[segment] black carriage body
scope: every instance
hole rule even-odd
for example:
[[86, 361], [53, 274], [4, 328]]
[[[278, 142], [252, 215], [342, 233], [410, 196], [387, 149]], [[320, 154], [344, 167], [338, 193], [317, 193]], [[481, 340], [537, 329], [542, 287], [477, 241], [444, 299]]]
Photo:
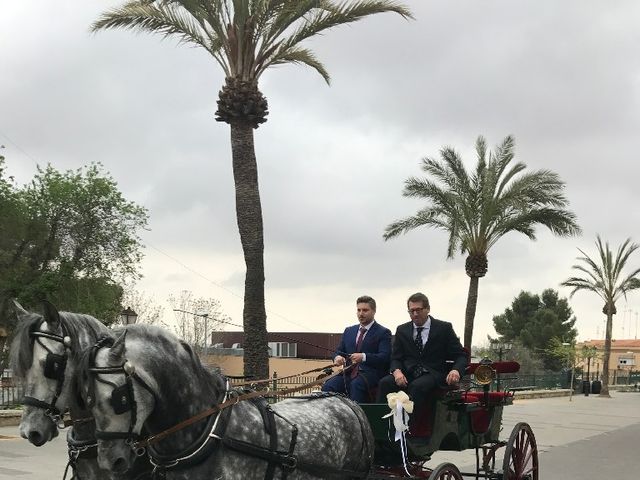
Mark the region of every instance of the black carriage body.
[[[512, 396], [504, 396], [500, 403], [484, 406], [477, 401], [475, 395], [465, 396], [464, 392], [454, 392], [444, 395], [439, 395], [431, 401], [430, 408], [426, 409], [422, 418], [417, 421], [406, 435], [408, 461], [427, 461], [433, 453], [439, 450], [460, 451], [498, 442], [502, 421], [503, 405], [512, 403]], [[374, 433], [376, 445], [376, 464], [381, 465], [398, 465], [402, 463], [401, 443], [394, 440], [395, 432], [391, 418], [381, 418], [390, 412], [387, 404], [362, 404]]]
[[[493, 362], [484, 358], [481, 363], [468, 365], [466, 374], [474, 376], [469, 386], [476, 389], [439, 391], [435, 393], [427, 408], [421, 409], [420, 417], [409, 419], [409, 431], [405, 433], [406, 447], [406, 458], [403, 454], [400, 441], [395, 441], [395, 433], [392, 418], [382, 418], [389, 413], [389, 406], [385, 404], [361, 404], [373, 431], [375, 440], [375, 474], [369, 478], [376, 480], [404, 478], [436, 480], [461, 480], [465, 477], [492, 480], [539, 480], [537, 445], [532, 430], [526, 423], [518, 423], [507, 439], [501, 441], [499, 437], [502, 427], [503, 407], [513, 403], [513, 391], [490, 391], [497, 374], [504, 373], [516, 373], [519, 369], [518, 362]], [[476, 472], [460, 472], [454, 464], [446, 463], [439, 465], [433, 470], [424, 466], [435, 451], [461, 451], [473, 448], [476, 452]], [[504, 448], [504, 454], [500, 463], [495, 452]]]

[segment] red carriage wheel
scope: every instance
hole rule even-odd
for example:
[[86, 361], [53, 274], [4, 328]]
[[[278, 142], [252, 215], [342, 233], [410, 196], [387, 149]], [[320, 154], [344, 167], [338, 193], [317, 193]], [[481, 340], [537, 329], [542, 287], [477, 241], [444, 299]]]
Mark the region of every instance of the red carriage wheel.
[[536, 440], [531, 428], [527, 423], [522, 422], [515, 425], [513, 429], [505, 449], [505, 454], [503, 464], [503, 480], [538, 480], [539, 473], [538, 464], [538, 454]]
[[454, 465], [450, 463], [442, 463], [435, 468], [429, 476], [429, 480], [464, 480], [458, 468]]

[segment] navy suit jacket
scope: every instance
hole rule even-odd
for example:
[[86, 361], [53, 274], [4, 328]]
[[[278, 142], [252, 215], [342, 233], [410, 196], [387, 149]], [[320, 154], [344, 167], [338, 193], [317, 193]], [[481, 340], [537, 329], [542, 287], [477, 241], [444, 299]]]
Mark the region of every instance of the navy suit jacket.
[[411, 381], [413, 377], [412, 373], [418, 364], [425, 370], [438, 375], [442, 381], [450, 369], [447, 360], [454, 362], [451, 368], [457, 370], [461, 376], [464, 375], [468, 362], [467, 354], [454, 331], [451, 323], [431, 318], [431, 323], [428, 340], [424, 346], [421, 355], [414, 343], [413, 322], [408, 322], [398, 326], [395, 337], [390, 371], [392, 372], [396, 369], [400, 369], [407, 378]]
[[[366, 354], [366, 361], [359, 364], [359, 372], [368, 376], [372, 381], [376, 381], [388, 373], [391, 353], [391, 331], [387, 328], [374, 321], [363, 340], [360, 351]], [[356, 343], [360, 325], [346, 327], [334, 356], [340, 355], [348, 359], [349, 355], [356, 352]]]

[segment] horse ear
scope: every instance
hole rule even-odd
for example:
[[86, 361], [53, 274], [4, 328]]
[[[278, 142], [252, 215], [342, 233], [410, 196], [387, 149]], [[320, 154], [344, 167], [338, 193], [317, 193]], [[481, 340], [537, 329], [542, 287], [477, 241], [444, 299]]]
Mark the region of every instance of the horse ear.
[[116, 339], [113, 345], [109, 351], [109, 359], [114, 363], [121, 359], [124, 355], [126, 334], [127, 334], [127, 330], [123, 330], [122, 334]]
[[58, 311], [55, 306], [46, 300], [42, 300], [44, 311], [44, 317], [49, 327], [53, 329], [57, 328], [60, 322], [60, 316]]
[[29, 315], [29, 312], [24, 309], [21, 305], [16, 299], [12, 299], [13, 303], [14, 310], [18, 319], [18, 320], [22, 320], [25, 317]]

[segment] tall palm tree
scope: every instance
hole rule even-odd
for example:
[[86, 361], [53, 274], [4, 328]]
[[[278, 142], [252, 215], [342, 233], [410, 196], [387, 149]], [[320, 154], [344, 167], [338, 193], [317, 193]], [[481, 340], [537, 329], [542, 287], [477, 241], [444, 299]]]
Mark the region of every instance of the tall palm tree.
[[441, 160], [426, 157], [422, 161], [421, 168], [428, 176], [424, 178], [409, 177], [405, 182], [404, 196], [425, 199], [429, 204], [412, 216], [394, 222], [387, 226], [384, 235], [385, 241], [423, 226], [444, 230], [449, 236], [447, 258], [453, 258], [456, 250], [467, 254], [465, 265], [466, 272], [470, 279], [465, 317], [464, 346], [470, 350], [472, 343], [472, 337], [478, 294], [479, 279], [488, 272], [488, 251], [501, 238], [511, 231], [520, 232], [535, 241], [535, 225], [543, 225], [556, 235], [565, 236], [578, 234], [580, 230], [573, 213], [564, 208], [569, 204], [563, 193], [564, 184], [556, 173], [546, 170], [523, 173], [527, 166], [520, 162], [513, 164], [515, 142], [513, 136], [507, 136], [494, 153], [487, 154], [486, 140], [481, 136], [476, 140], [477, 163], [474, 173], [467, 171], [460, 156], [452, 147], [441, 148]]
[[594, 292], [604, 301], [603, 312], [607, 318], [606, 324], [605, 347], [603, 358], [603, 368], [602, 387], [600, 396], [609, 397], [608, 383], [609, 379], [609, 364], [611, 348], [613, 315], [617, 314], [616, 301], [622, 296], [626, 296], [627, 292], [640, 288], [640, 267], [623, 276], [622, 272], [625, 267], [631, 254], [639, 248], [638, 244], [632, 243], [630, 238], [626, 239], [618, 248], [614, 257], [608, 242], [603, 243], [599, 234], [596, 241], [598, 253], [598, 258], [594, 260], [583, 251], [578, 249], [583, 256], [576, 258], [583, 263], [574, 265], [572, 268], [585, 275], [581, 277], [572, 277], [561, 283], [562, 286], [573, 287], [571, 297], [579, 290], [584, 290]]
[[243, 319], [245, 334], [244, 375], [254, 375], [264, 379], [268, 374], [267, 334], [264, 291], [263, 224], [253, 132], [260, 124], [265, 122], [268, 111], [267, 101], [258, 87], [258, 81], [267, 68], [283, 64], [302, 64], [313, 68], [329, 83], [330, 75], [311, 50], [300, 46], [304, 41], [333, 27], [354, 22], [377, 13], [394, 12], [405, 18], [412, 18], [411, 12], [400, 3], [390, 0], [128, 0], [120, 7], [105, 12], [92, 26], [93, 31], [116, 28], [159, 33], [165, 36], [176, 36], [180, 41], [204, 48], [222, 68], [225, 76], [225, 84], [220, 92], [216, 120], [230, 124], [233, 173], [235, 185], [237, 221], [246, 267]]

